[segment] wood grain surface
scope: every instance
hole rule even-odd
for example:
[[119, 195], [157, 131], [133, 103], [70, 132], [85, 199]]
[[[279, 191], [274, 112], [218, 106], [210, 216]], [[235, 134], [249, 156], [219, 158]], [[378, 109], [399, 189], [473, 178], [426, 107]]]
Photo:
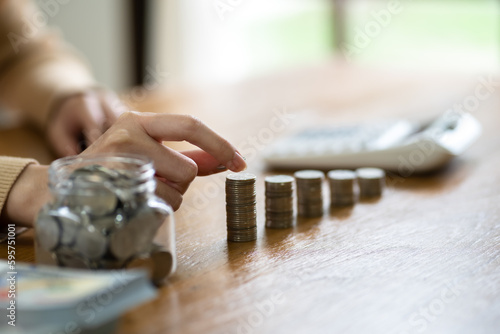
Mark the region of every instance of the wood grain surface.
[[[248, 160], [248, 171], [258, 175], [258, 241], [240, 244], [226, 242], [224, 174], [200, 178], [194, 181], [176, 215], [178, 269], [167, 285], [159, 290], [159, 298], [129, 312], [122, 318], [118, 332], [123, 334], [184, 333], [500, 333], [500, 327], [500, 107], [499, 80], [493, 77], [492, 94], [473, 105], [477, 90], [489, 76], [409, 73], [356, 68], [333, 63], [280, 74], [225, 87], [211, 87], [152, 93], [145, 101], [133, 101], [142, 111], [188, 113], [198, 116], [237, 145]], [[361, 202], [350, 208], [327, 211], [321, 219], [299, 219], [294, 229], [271, 230], [264, 228], [264, 176], [278, 171], [266, 170], [259, 153], [271, 140], [305, 123], [339, 123], [391, 117], [428, 119], [464, 102], [485, 127], [482, 137], [461, 157], [439, 172], [427, 175], [389, 176], [387, 189], [379, 200]], [[190, 145], [180, 142], [172, 146], [182, 150]], [[2, 132], [0, 149], [4, 150], [6, 138]], [[29, 242], [24, 252], [30, 252]]]

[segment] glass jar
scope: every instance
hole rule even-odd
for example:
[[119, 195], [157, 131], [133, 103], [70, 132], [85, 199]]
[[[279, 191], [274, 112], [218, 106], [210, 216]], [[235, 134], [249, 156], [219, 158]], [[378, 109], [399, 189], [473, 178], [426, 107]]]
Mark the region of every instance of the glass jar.
[[154, 164], [150, 159], [140, 156], [120, 154], [121, 155], [96, 155], [67, 157], [54, 161], [49, 168], [49, 186], [53, 199], [41, 209], [35, 223], [36, 262], [42, 264], [47, 264], [75, 268], [99, 269], [143, 268], [148, 270], [155, 284], [161, 284], [176, 268], [174, 216], [171, 207], [154, 194], [156, 185]]

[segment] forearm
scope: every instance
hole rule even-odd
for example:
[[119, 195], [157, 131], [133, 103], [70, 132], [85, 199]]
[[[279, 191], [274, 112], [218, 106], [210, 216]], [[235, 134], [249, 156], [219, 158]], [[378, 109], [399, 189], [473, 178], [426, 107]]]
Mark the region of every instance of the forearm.
[[88, 69], [77, 60], [63, 54], [37, 54], [25, 59], [9, 69], [9, 71], [0, 76], [0, 102], [8, 108], [24, 115], [26, 119], [43, 130], [48, 122], [51, 111], [56, 107], [59, 100], [73, 94], [83, 92], [96, 85]]
[[[12, 1], [0, 0], [0, 103], [13, 110], [22, 114], [30, 121], [42, 129], [46, 125], [50, 112], [59, 99], [71, 94], [85, 91], [91, 87], [95, 86], [95, 81], [86, 63], [68, 46], [55, 34], [41, 27], [32, 34], [27, 35], [25, 24], [37, 12], [31, 1], [21, 0]], [[15, 42], [12, 36], [17, 36]]]
[[14, 222], [22, 226], [33, 226], [34, 221], [37, 214], [41, 207], [50, 200], [50, 195], [48, 187], [48, 166], [44, 166], [31, 164], [24, 169], [14, 183], [9, 192], [6, 198], [0, 218], [0, 222]]

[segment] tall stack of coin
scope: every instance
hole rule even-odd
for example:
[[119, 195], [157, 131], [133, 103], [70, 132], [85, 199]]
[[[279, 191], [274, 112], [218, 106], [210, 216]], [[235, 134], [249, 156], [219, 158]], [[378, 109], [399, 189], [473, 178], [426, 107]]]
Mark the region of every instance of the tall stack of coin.
[[356, 174], [352, 171], [348, 170], [330, 170], [327, 175], [330, 187], [330, 201], [332, 207], [337, 207], [348, 206], [353, 205], [355, 201], [354, 182], [356, 178]]
[[296, 181], [297, 189], [298, 215], [304, 217], [319, 217], [323, 215], [322, 183], [324, 176], [323, 172], [316, 170], [304, 170], [295, 172], [294, 176]]
[[293, 184], [294, 178], [287, 175], [277, 175], [275, 176], [269, 176], [265, 178], [266, 211], [266, 227], [271, 228], [289, 228], [293, 226], [294, 219], [293, 204], [293, 192], [294, 188]]
[[382, 192], [385, 185], [385, 173], [382, 169], [376, 168], [360, 168], [356, 170], [360, 192], [360, 197], [367, 198], [374, 197], [378, 197], [382, 195]]
[[256, 179], [255, 175], [248, 173], [236, 173], [227, 175], [226, 182], [226, 202], [227, 224], [228, 240], [235, 242], [246, 242], [256, 240], [257, 236], [256, 194], [255, 185]]

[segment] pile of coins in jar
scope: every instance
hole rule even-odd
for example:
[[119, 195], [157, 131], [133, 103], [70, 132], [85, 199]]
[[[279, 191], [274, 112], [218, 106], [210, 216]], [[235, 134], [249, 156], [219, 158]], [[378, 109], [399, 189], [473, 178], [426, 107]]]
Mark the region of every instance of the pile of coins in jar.
[[[53, 264], [64, 267], [94, 269], [143, 268], [148, 270], [154, 283], [160, 283], [175, 270], [175, 239], [173, 226], [165, 226], [173, 223], [172, 211], [168, 205], [154, 195], [154, 182], [152, 187], [145, 182], [136, 182], [134, 174], [128, 170], [112, 169], [97, 165], [89, 165], [74, 170], [64, 180], [63, 184], [57, 186], [52, 189], [54, 200], [46, 205], [40, 212], [35, 223], [37, 251], [42, 263]], [[154, 170], [149, 179], [153, 180]]]

